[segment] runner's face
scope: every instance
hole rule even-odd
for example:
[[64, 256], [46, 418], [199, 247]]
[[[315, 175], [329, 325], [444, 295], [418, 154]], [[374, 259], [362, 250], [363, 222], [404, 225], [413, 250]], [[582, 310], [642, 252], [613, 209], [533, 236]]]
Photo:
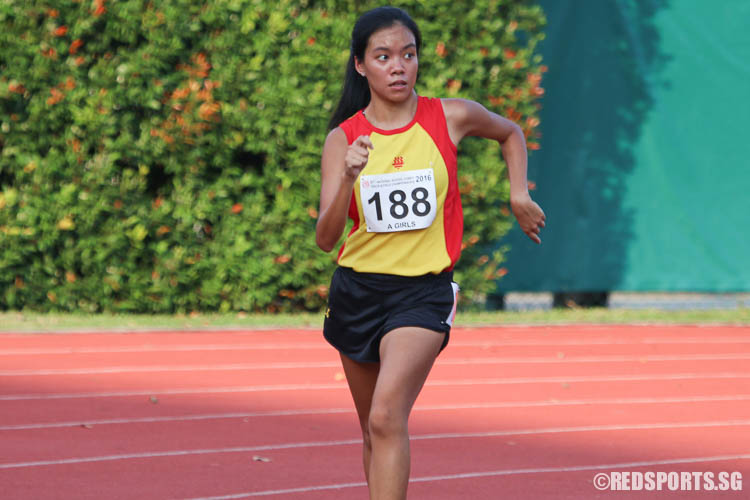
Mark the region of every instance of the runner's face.
[[390, 27], [379, 30], [371, 35], [362, 61], [357, 61], [356, 67], [357, 71], [365, 75], [372, 92], [389, 101], [404, 101], [411, 95], [417, 78], [418, 66], [417, 50], [415, 38], [412, 32], [401, 24], [396, 24]]

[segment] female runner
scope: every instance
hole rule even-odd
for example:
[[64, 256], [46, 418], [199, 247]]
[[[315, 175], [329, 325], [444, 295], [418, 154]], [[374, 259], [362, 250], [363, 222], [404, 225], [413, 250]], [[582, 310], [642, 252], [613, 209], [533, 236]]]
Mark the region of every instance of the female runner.
[[508, 168], [511, 187], [511, 208], [523, 231], [537, 244], [546, 216], [528, 194], [526, 140], [519, 126], [470, 100], [427, 98], [415, 93], [421, 37], [416, 23], [401, 9], [381, 6], [362, 15], [353, 28], [350, 54], [341, 100], [332, 118], [322, 154], [320, 209], [316, 229], [316, 242], [325, 252], [331, 251], [342, 236], [348, 216], [355, 222], [337, 256], [339, 265], [332, 278], [323, 336], [338, 350], [362, 429], [364, 470], [372, 500], [405, 499], [410, 471], [408, 416], [436, 358], [448, 342], [458, 287], [452, 280], [452, 270], [460, 254], [463, 225], [456, 170], [457, 145], [465, 136], [479, 136], [499, 141]]

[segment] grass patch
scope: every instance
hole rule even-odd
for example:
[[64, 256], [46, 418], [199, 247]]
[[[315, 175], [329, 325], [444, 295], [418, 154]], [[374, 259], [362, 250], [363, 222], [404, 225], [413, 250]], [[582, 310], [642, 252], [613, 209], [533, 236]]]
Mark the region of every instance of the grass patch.
[[[147, 315], [120, 315], [48, 314], [21, 312], [0, 312], [0, 332], [112, 331], [161, 330], [247, 329], [274, 328], [307, 328], [322, 329], [323, 313], [263, 315], [237, 314]], [[665, 311], [654, 309], [640, 309], [636, 310], [593, 308], [589, 309], [556, 309], [548, 310], [484, 312], [460, 311], [456, 319], [455, 327], [521, 324], [622, 324], [645, 323], [676, 324], [721, 324], [750, 325], [750, 308]]]
[[750, 308], [726, 309], [687, 310], [628, 309], [590, 308], [588, 309], [561, 309], [522, 311], [484, 312], [466, 312], [457, 316], [456, 323], [462, 326], [508, 324], [568, 324], [572, 323], [591, 324], [628, 324], [643, 323], [678, 324], [727, 324], [750, 325]]
[[224, 314], [161, 315], [83, 314], [52, 314], [17, 312], [0, 313], [0, 332], [37, 332], [102, 330], [111, 331], [154, 330], [183, 330], [251, 328], [308, 328], [323, 327], [323, 314], [280, 314], [276, 315]]

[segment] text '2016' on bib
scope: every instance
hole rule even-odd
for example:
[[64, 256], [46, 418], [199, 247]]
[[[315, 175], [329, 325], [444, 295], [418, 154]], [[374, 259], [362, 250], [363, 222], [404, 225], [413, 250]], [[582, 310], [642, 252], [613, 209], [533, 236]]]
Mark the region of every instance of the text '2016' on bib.
[[436, 217], [437, 199], [433, 168], [375, 175], [361, 175], [360, 180], [360, 196], [368, 232], [391, 232], [423, 229], [429, 227]]

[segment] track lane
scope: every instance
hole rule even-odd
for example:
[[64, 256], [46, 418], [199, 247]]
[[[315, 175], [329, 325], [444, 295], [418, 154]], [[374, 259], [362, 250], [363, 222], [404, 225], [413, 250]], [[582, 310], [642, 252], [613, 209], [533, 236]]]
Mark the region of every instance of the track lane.
[[[295, 331], [105, 334], [0, 336], [0, 435], [11, 451], [2, 463], [7, 465], [40, 462], [80, 458], [84, 461], [0, 468], [0, 480], [16, 498], [51, 498], [70, 491], [79, 498], [189, 498], [289, 487], [289, 470], [295, 471], [294, 486], [306, 491], [275, 496], [279, 498], [332, 498], [311, 487], [362, 482], [356, 421], [336, 356], [315, 331]], [[471, 484], [474, 499], [497, 499], [497, 490], [522, 492], [517, 498], [545, 498], [556, 490], [540, 488], [530, 497], [523, 493], [529, 474], [535, 474], [534, 484], [553, 485], [578, 497], [593, 497], [592, 473], [574, 468], [626, 462], [611, 460], [673, 460], [733, 456], [722, 462], [747, 471], [748, 460], [738, 451], [750, 449], [746, 419], [750, 418], [747, 354], [750, 350], [750, 329], [739, 327], [574, 327], [455, 329], [451, 346], [441, 355], [412, 417], [413, 478], [441, 478], [412, 484], [410, 492], [432, 498], [457, 498], [449, 494], [457, 484]], [[15, 425], [72, 422], [78, 418], [147, 419], [96, 424], [92, 427], [11, 428]], [[156, 358], [166, 370], [95, 370], [99, 367], [149, 367]], [[351, 499], [366, 491], [361, 485], [341, 491]], [[269, 454], [270, 462], [253, 462], [252, 453]], [[455, 472], [481, 475], [468, 479], [455, 478]], [[317, 446], [293, 446], [320, 437]], [[198, 360], [206, 369], [189, 371]], [[116, 395], [117, 391], [142, 392], [138, 395]], [[271, 367], [233, 365], [273, 363]], [[329, 444], [335, 436], [347, 444]], [[158, 393], [155, 405], [146, 394]], [[710, 467], [711, 460], [690, 467]], [[97, 461], [100, 456], [123, 457]]]

